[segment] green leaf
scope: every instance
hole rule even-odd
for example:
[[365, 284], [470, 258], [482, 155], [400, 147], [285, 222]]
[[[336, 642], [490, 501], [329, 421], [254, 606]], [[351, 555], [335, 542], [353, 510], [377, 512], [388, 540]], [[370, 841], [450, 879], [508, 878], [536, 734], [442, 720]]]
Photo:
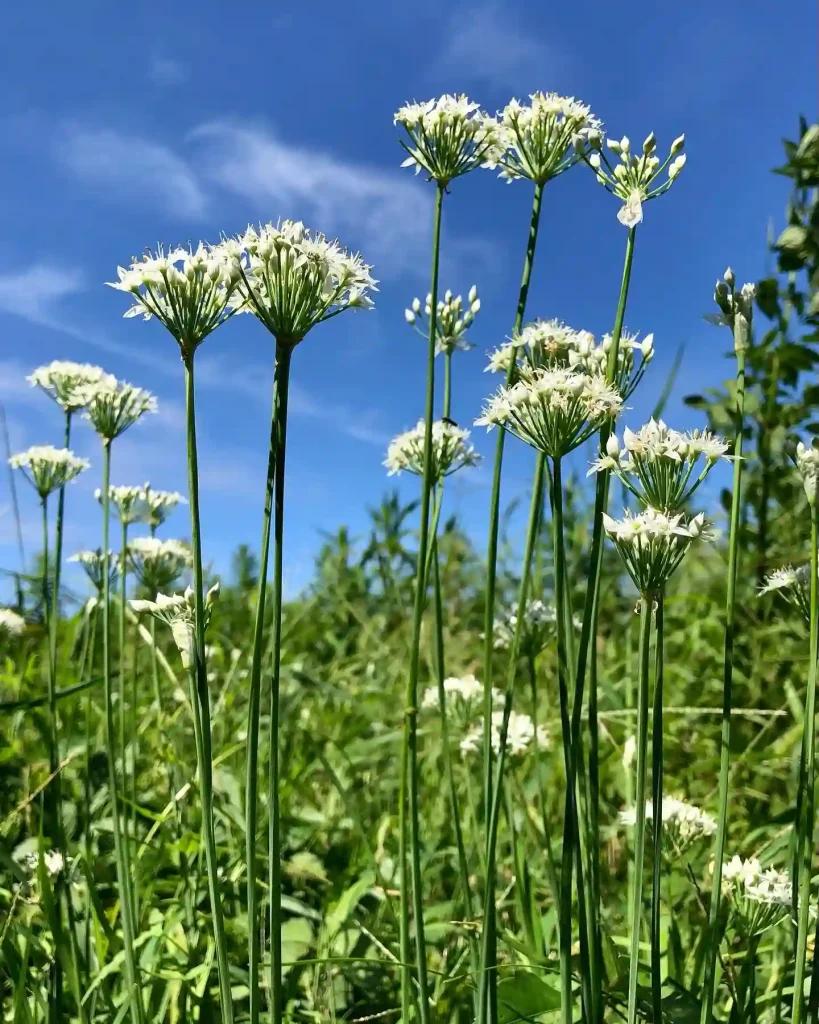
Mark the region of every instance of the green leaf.
[[281, 930], [282, 942], [282, 960], [284, 964], [291, 964], [305, 955], [312, 947], [314, 935], [312, 925], [305, 918], [298, 917], [290, 919], [284, 923]]
[[504, 976], [500, 981], [497, 988], [499, 1015], [499, 1024], [512, 1024], [517, 1021], [528, 1021], [536, 1018], [540, 1015], [560, 1008], [561, 1000], [559, 993], [534, 973], [525, 971], [517, 971], [513, 974]]

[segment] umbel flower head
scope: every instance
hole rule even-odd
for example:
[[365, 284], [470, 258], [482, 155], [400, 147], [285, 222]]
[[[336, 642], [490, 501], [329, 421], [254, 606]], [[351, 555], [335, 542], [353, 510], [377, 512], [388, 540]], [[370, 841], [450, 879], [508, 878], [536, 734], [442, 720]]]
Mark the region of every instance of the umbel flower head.
[[[459, 428], [451, 421], [443, 419], [432, 423], [432, 456], [430, 469], [433, 482], [437, 482], [465, 466], [475, 465], [480, 457], [472, 445], [468, 443], [469, 432]], [[424, 420], [419, 420], [415, 428], [398, 435], [390, 443], [384, 463], [390, 476], [406, 471], [422, 477], [424, 470], [424, 445], [426, 432]]]
[[763, 870], [757, 858], [743, 859], [735, 855], [731, 860], [725, 863], [722, 870], [722, 892], [731, 899], [734, 920], [738, 930], [748, 937], [760, 934], [772, 927], [786, 916], [792, 903], [792, 884], [788, 875], [772, 868]]
[[595, 433], [606, 420], [616, 417], [622, 407], [622, 399], [618, 391], [602, 378], [563, 368], [522, 370], [518, 381], [508, 387], [501, 387], [497, 393], [489, 398], [476, 425], [502, 426], [538, 450], [552, 457], [559, 457], [567, 454]]
[[[592, 465], [588, 475], [609, 470], [615, 473], [627, 489], [631, 491], [643, 505], [674, 512], [682, 509], [719, 459], [728, 459], [728, 444], [721, 438], [707, 431], [681, 432], [668, 428], [664, 422], [652, 419], [635, 433], [627, 428], [624, 432], [622, 450], [616, 435], [612, 434], [607, 442], [606, 455], [597, 459]], [[701, 457], [704, 461], [699, 474], [691, 480]]]
[[[484, 690], [483, 684], [472, 674], [461, 677], [449, 677], [444, 680], [443, 685], [448, 711], [454, 710], [461, 717], [469, 717], [477, 704], [483, 700]], [[427, 710], [438, 709], [440, 705], [440, 695], [437, 685], [425, 688], [422, 700], [422, 708]], [[492, 688], [493, 705], [502, 705], [504, 698], [503, 693], [496, 688]]]
[[[473, 285], [468, 294], [466, 312], [463, 308], [463, 300], [461, 295], [455, 295], [448, 289], [443, 298], [436, 303], [436, 354], [451, 354], [455, 349], [468, 350], [473, 347], [466, 337], [466, 333], [480, 309], [480, 300], [478, 296], [477, 287]], [[418, 320], [431, 317], [431, 294], [427, 294], [423, 309], [420, 298], [414, 298], [410, 308], [405, 310], [405, 320], [412, 326], [426, 339], [428, 332], [417, 327]]]
[[810, 447], [806, 447], [803, 442], [798, 442], [795, 459], [798, 470], [801, 476], [808, 501], [811, 506], [816, 504], [819, 493], [819, 447], [815, 447], [815, 442]]
[[416, 173], [424, 171], [443, 188], [454, 179], [485, 163], [497, 143], [498, 125], [494, 118], [479, 109], [479, 105], [469, 100], [466, 95], [447, 95], [421, 103], [409, 103], [395, 112], [394, 121], [405, 129], [408, 139], [400, 141], [408, 156], [401, 166], [414, 166]]
[[[141, 519], [141, 501], [142, 489], [137, 486], [109, 486], [109, 501], [115, 507], [118, 517], [123, 525], [129, 525]], [[102, 503], [103, 495], [101, 488], [96, 488], [93, 495], [97, 501]]]
[[178, 540], [147, 537], [140, 537], [132, 540], [128, 546], [128, 558], [140, 582], [150, 591], [159, 591], [173, 587], [184, 570], [192, 565], [192, 553], [189, 547]]
[[[664, 838], [672, 843], [676, 854], [682, 853], [691, 842], [699, 838], [713, 835], [717, 827], [716, 820], [708, 813], [675, 797], [663, 797], [661, 807], [661, 815]], [[619, 819], [622, 824], [633, 827], [636, 823], [636, 807], [626, 809], [620, 813]], [[654, 812], [653, 803], [649, 798], [645, 806], [645, 815], [647, 820], [653, 819]]]
[[67, 361], [56, 360], [35, 369], [26, 379], [33, 387], [38, 387], [67, 412], [74, 412], [82, 408], [84, 404], [82, 389], [86, 386], [104, 383], [112, 384], [116, 382], [113, 376], [104, 372], [100, 367], [89, 364], [83, 364]]
[[530, 104], [523, 104], [513, 98], [498, 115], [497, 143], [488, 156], [486, 166], [500, 169], [500, 176], [510, 182], [517, 178], [527, 178], [538, 184], [542, 185], [571, 167], [580, 158], [573, 145], [577, 138], [585, 138], [589, 131], [599, 129], [600, 121], [592, 115], [589, 107], [572, 97], [563, 97], [553, 93], [536, 92], [530, 95]]
[[[686, 157], [682, 151], [685, 139], [683, 134], [673, 141], [668, 155], [662, 163], [656, 153], [656, 139], [653, 131], [645, 140], [639, 157], [632, 154], [630, 140], [625, 136], [619, 141], [611, 139], [606, 140], [606, 146], [609, 151], [619, 157], [619, 162], [612, 165], [603, 146], [602, 137], [598, 131], [591, 130], [585, 139], [580, 135], [577, 139], [577, 147], [596, 174], [598, 182], [624, 203], [617, 215], [620, 222], [631, 229], [643, 220], [642, 204], [661, 195], [669, 189], [685, 165]], [[667, 167], [667, 177], [662, 181], [658, 180]]]
[[[631, 396], [642, 379], [648, 366], [654, 355], [654, 337], [651, 333], [640, 339], [639, 334], [623, 331], [621, 335], [617, 351], [617, 360], [614, 372], [614, 383], [625, 401]], [[586, 332], [578, 332], [578, 343], [576, 349], [569, 354], [570, 365], [577, 369], [581, 367], [590, 373], [605, 374], [607, 370], [610, 351], [614, 341], [610, 334], [604, 334], [600, 343], [595, 345], [594, 336]]]
[[[194, 592], [189, 586], [183, 594], [166, 595], [158, 593], [155, 600], [130, 600], [130, 606], [136, 614], [148, 613], [169, 626], [175, 643], [181, 655], [183, 667], [190, 668], [193, 663], [195, 648], [195, 611]], [[217, 582], [206, 594], [204, 606], [204, 629], [208, 628], [213, 606], [219, 595], [219, 586]]]
[[83, 471], [89, 468], [90, 464], [88, 460], [75, 456], [73, 452], [64, 448], [56, 448], [50, 445], [35, 445], [25, 451], [11, 456], [8, 461], [13, 468], [19, 468], [37, 491], [41, 498], [45, 498], [51, 493], [74, 479]]
[[806, 565], [796, 568], [788, 565], [776, 570], [765, 578], [759, 590], [759, 596], [780, 591], [785, 600], [797, 607], [806, 622], [810, 624], [810, 567]]
[[249, 226], [244, 234], [235, 239], [226, 239], [221, 245], [226, 258], [238, 269], [239, 281], [231, 302], [238, 311], [254, 314], [281, 344], [295, 345], [317, 324], [351, 308], [371, 308], [373, 303], [368, 294], [377, 290], [371, 271], [358, 254], [352, 254], [320, 233], [312, 234], [302, 223], [285, 220], [276, 225], [270, 223], [257, 227]]
[[[538, 599], [530, 599], [525, 607], [519, 647], [520, 653], [535, 656], [542, 651], [555, 634], [557, 620], [555, 607]], [[519, 618], [515, 609], [500, 617], [495, 618], [493, 626], [493, 646], [495, 650], [508, 650], [512, 647]]]
[[[506, 740], [506, 752], [513, 756], [523, 755], [535, 741], [539, 749], [547, 749], [551, 743], [547, 730], [539, 725], [536, 731], [532, 718], [524, 713], [512, 711], [509, 717]], [[460, 751], [463, 756], [479, 752], [483, 749], [483, 721], [474, 726], [463, 738], [460, 743]], [[504, 710], [493, 711], [491, 730], [491, 746], [497, 756], [500, 752]]]
[[7, 638], [14, 638], [21, 635], [24, 632], [26, 624], [24, 618], [12, 609], [0, 607], [0, 639]]
[[[82, 550], [69, 557], [68, 561], [77, 563], [81, 565], [92, 583], [98, 592], [102, 591], [104, 583], [105, 562], [102, 549], [98, 548], [93, 550]], [[118, 574], [118, 567], [115, 553], [109, 549], [108, 556], [109, 578], [109, 586], [113, 584]]]
[[103, 441], [109, 443], [138, 421], [144, 414], [157, 411], [157, 400], [150, 392], [127, 383], [114, 380], [113, 383], [105, 382], [82, 389], [85, 411], [84, 415], [90, 422]]
[[142, 517], [152, 528], [157, 529], [164, 523], [178, 504], [182, 503], [187, 504], [187, 500], [181, 493], [153, 489], [147, 482], [140, 492], [140, 501], [142, 508]]
[[670, 515], [652, 508], [646, 508], [642, 513], [633, 516], [627, 509], [624, 520], [615, 520], [603, 513], [603, 524], [605, 532], [613, 542], [641, 596], [652, 595], [659, 591], [672, 576], [692, 543], [705, 534], [704, 514], [699, 514], [687, 520], [683, 514]]
[[713, 298], [721, 312], [717, 314], [706, 314], [705, 319], [709, 322], [719, 326], [729, 326], [733, 334], [735, 351], [746, 351], [750, 344], [753, 310], [756, 288], [753, 283], [745, 283], [738, 292], [735, 288], [735, 276], [730, 266], [726, 271], [722, 280], [717, 282]]
[[206, 338], [233, 313], [228, 304], [239, 279], [238, 267], [231, 261], [225, 260], [220, 246], [212, 247], [200, 242], [196, 249], [175, 248], [165, 253], [162, 247], [132, 262], [129, 268], [117, 267], [119, 281], [106, 284], [132, 296], [135, 304], [125, 312], [124, 317], [142, 316], [145, 321], [156, 317], [178, 342], [183, 358], [190, 356]]

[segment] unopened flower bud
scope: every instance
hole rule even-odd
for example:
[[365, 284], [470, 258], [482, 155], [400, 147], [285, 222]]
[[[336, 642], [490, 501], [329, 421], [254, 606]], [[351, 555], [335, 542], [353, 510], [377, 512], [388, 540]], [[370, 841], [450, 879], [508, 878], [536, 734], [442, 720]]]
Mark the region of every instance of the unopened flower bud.
[[686, 162], [686, 154], [681, 154], [680, 156], [676, 157], [669, 167], [668, 175], [670, 180], [672, 180], [680, 173]]
[[670, 150], [670, 154], [673, 155], [679, 152], [684, 146], [685, 140], [685, 136], [686, 135], [682, 134], [673, 141]]
[[411, 308], [414, 313], [419, 314], [421, 311], [421, 303], [420, 299], [416, 297], [412, 300]]
[[596, 170], [600, 169], [601, 163], [601, 155], [597, 152], [593, 152], [589, 158], [589, 163], [592, 168]]
[[724, 274], [724, 280], [726, 284], [729, 288], [733, 288], [735, 283], [735, 276], [733, 271], [731, 267], [728, 267]]
[[476, 300], [478, 296], [478, 292], [477, 288], [474, 284], [470, 289], [468, 293], [468, 302], [473, 305]]
[[414, 312], [410, 309], [405, 309], [404, 314], [406, 322], [411, 325], [415, 324], [416, 320], [416, 316]]
[[644, 338], [640, 344], [641, 353], [646, 360], [650, 359], [653, 355], [654, 345], [654, 338], [653, 334], [649, 334]]
[[479, 298], [475, 298], [471, 303], [470, 310], [473, 316], [477, 314], [481, 307], [481, 302]]
[[620, 142], [620, 150], [625, 154], [629, 153], [630, 149], [630, 141], [627, 136], [623, 136]]
[[444, 295], [444, 301], [445, 303], [449, 303], [451, 302], [453, 297], [452, 294], [451, 290], [447, 290]]
[[613, 152], [619, 154], [621, 151], [621, 144], [616, 140], [611, 139], [607, 139], [606, 142], [608, 148]]
[[587, 141], [590, 148], [598, 150], [602, 147], [602, 135], [598, 130], [594, 129], [587, 133], [586, 141]]
[[643, 144], [643, 151], [646, 155], [652, 153], [656, 147], [656, 137], [654, 132], [651, 132], [645, 140]]
[[619, 455], [620, 449], [619, 442], [615, 434], [611, 434], [606, 443], [606, 454], [612, 458], [617, 459]]

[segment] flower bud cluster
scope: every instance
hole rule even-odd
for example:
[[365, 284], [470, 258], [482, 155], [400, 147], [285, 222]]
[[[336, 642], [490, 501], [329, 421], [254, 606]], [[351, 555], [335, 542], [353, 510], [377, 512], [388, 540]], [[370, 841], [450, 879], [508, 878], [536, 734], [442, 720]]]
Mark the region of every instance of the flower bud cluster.
[[424, 171], [443, 188], [454, 179], [484, 164], [498, 144], [498, 123], [464, 95], [452, 95], [446, 94], [437, 99], [407, 104], [395, 113], [394, 122], [405, 129], [409, 141], [400, 140], [408, 155], [402, 166], [414, 166], [416, 174]]
[[744, 859], [736, 856], [724, 864], [722, 870], [722, 886], [724, 894], [731, 899], [735, 924], [746, 937], [758, 935], [772, 927], [786, 916], [792, 904], [793, 895], [792, 884], [788, 874], [772, 868], [763, 870], [757, 858]]
[[[662, 798], [661, 813], [664, 838], [670, 841], [674, 847], [675, 854], [680, 854], [696, 839], [713, 835], [717, 827], [716, 820], [706, 812], [677, 798], [671, 796]], [[636, 808], [632, 807], [620, 812], [619, 819], [622, 824], [633, 827], [636, 823]], [[653, 819], [654, 813], [653, 803], [649, 798], [645, 806], [645, 816], [647, 820]]]
[[[174, 641], [181, 655], [183, 667], [190, 668], [193, 663], [195, 652], [195, 602], [193, 589], [188, 587], [183, 594], [166, 595], [158, 593], [155, 600], [130, 600], [130, 606], [136, 614], [146, 613], [150, 614], [170, 627]], [[219, 595], [219, 584], [217, 583], [206, 594], [204, 606], [204, 629], [207, 630], [211, 618], [213, 606]]]
[[19, 468], [34, 487], [42, 499], [74, 479], [82, 472], [90, 467], [90, 461], [76, 456], [67, 448], [56, 448], [50, 445], [35, 445], [24, 451], [11, 456], [8, 461], [11, 468]]
[[715, 284], [714, 300], [721, 312], [717, 314], [709, 314], [704, 318], [712, 324], [731, 327], [733, 335], [735, 352], [746, 351], [750, 344], [756, 286], [752, 283], [745, 283], [738, 292], [735, 288], [735, 275], [729, 266], [723, 278]]
[[[451, 354], [455, 349], [468, 350], [473, 347], [466, 337], [466, 332], [473, 322], [481, 307], [476, 286], [472, 285], [467, 297], [467, 307], [465, 311], [462, 295], [455, 295], [448, 289], [444, 294], [443, 299], [437, 301], [435, 331], [436, 339], [435, 350], [436, 354]], [[432, 296], [428, 293], [423, 307], [420, 298], [414, 298], [410, 308], [405, 310], [405, 320], [426, 338], [428, 332], [417, 326], [419, 320], [430, 319]]]
[[[525, 606], [519, 646], [520, 653], [535, 656], [543, 650], [555, 634], [556, 628], [556, 610], [554, 606], [545, 603], [539, 599], [530, 599]], [[518, 623], [517, 611], [510, 611], [505, 615], [494, 620], [493, 631], [493, 646], [495, 650], [508, 650], [512, 647]]]
[[[463, 467], [475, 465], [480, 457], [475, 449], [468, 441], [470, 434], [448, 420], [437, 420], [432, 425], [432, 450], [430, 468], [433, 484]], [[406, 471], [423, 477], [424, 467], [424, 445], [426, 432], [424, 420], [419, 420], [416, 427], [395, 437], [389, 445], [384, 463], [390, 476]]]
[[144, 414], [157, 412], [157, 400], [150, 392], [113, 378], [109, 381], [87, 385], [80, 389], [79, 394], [83, 398], [84, 415], [104, 441], [109, 443], [141, 419]]

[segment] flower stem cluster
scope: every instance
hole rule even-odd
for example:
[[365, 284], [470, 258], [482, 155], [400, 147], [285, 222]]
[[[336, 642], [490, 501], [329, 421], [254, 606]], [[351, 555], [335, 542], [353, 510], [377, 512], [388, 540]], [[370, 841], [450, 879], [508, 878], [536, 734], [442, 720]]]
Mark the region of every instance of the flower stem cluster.
[[8, 461], [11, 467], [21, 469], [28, 480], [35, 488], [41, 499], [45, 499], [50, 494], [74, 479], [82, 472], [90, 467], [89, 460], [75, 456], [69, 449], [55, 447], [48, 445], [35, 445], [25, 451], [11, 456]]
[[128, 558], [141, 584], [149, 590], [158, 592], [173, 587], [184, 570], [192, 566], [192, 553], [189, 547], [180, 541], [171, 539], [161, 539], [150, 537], [140, 537], [132, 540], [128, 546]]
[[688, 519], [682, 513], [671, 515], [650, 507], [633, 516], [627, 509], [624, 519], [618, 521], [603, 513], [603, 528], [613, 542], [640, 594], [644, 596], [657, 594], [672, 576], [693, 542], [704, 536], [704, 517], [702, 513]]
[[80, 392], [85, 410], [84, 414], [105, 443], [109, 443], [123, 433], [147, 413], [157, 412], [157, 400], [150, 392], [127, 383], [113, 380], [86, 386]]
[[723, 865], [722, 874], [723, 893], [732, 900], [734, 920], [739, 931], [747, 937], [759, 935], [775, 925], [786, 916], [792, 903], [792, 884], [788, 875], [773, 868], [763, 870], [757, 858], [744, 859], [736, 856]]
[[[182, 658], [183, 667], [190, 668], [195, 654], [195, 602], [193, 589], [188, 587], [183, 594], [166, 595], [158, 593], [155, 600], [130, 600], [130, 606], [136, 614], [148, 613], [169, 626], [174, 640]], [[206, 593], [204, 607], [204, 621], [203, 628], [207, 630], [211, 618], [213, 606], [219, 595], [219, 584], [217, 583]]]
[[[480, 300], [478, 296], [477, 287], [473, 285], [467, 296], [467, 310], [463, 311], [463, 300], [461, 295], [454, 295], [449, 289], [445, 292], [443, 300], [437, 302], [435, 327], [436, 347], [436, 354], [451, 354], [455, 349], [468, 350], [473, 347], [466, 337], [466, 333], [480, 309]], [[426, 340], [429, 334], [427, 327], [417, 327], [419, 319], [429, 319], [431, 314], [431, 295], [428, 293], [423, 308], [420, 298], [414, 299], [410, 308], [405, 310], [405, 319]]]
[[[480, 457], [474, 447], [468, 443], [470, 432], [459, 428], [449, 420], [437, 420], [432, 425], [432, 453], [430, 469], [432, 482], [436, 483], [465, 466], [475, 465]], [[426, 433], [424, 420], [419, 420], [416, 427], [397, 436], [390, 443], [384, 463], [390, 476], [406, 471], [423, 477], [424, 469], [424, 444]]]
[[[672, 144], [668, 155], [662, 163], [656, 153], [656, 139], [653, 132], [645, 139], [640, 157], [632, 154], [630, 140], [625, 136], [619, 141], [611, 139], [605, 140], [608, 150], [619, 157], [619, 162], [612, 164], [605, 151], [601, 134], [593, 129], [585, 138], [579, 136], [576, 142], [577, 147], [596, 174], [597, 179], [607, 190], [624, 202], [617, 216], [620, 222], [631, 229], [643, 220], [642, 204], [661, 195], [669, 189], [685, 164], [686, 158], [682, 150], [684, 146], [684, 135], [679, 136]], [[658, 184], [658, 178], [668, 168], [667, 178]]]
[[66, 361], [57, 360], [35, 369], [26, 379], [33, 387], [38, 387], [58, 404], [65, 412], [76, 412], [84, 406], [84, 388], [89, 385], [104, 384], [115, 385], [115, 378], [97, 366]]
[[405, 128], [407, 140], [399, 140], [408, 155], [402, 166], [414, 166], [417, 174], [423, 171], [443, 189], [454, 179], [484, 164], [498, 145], [498, 125], [496, 120], [484, 112], [466, 96], [445, 94], [439, 98], [419, 103], [409, 103], [396, 112], [393, 122]]

